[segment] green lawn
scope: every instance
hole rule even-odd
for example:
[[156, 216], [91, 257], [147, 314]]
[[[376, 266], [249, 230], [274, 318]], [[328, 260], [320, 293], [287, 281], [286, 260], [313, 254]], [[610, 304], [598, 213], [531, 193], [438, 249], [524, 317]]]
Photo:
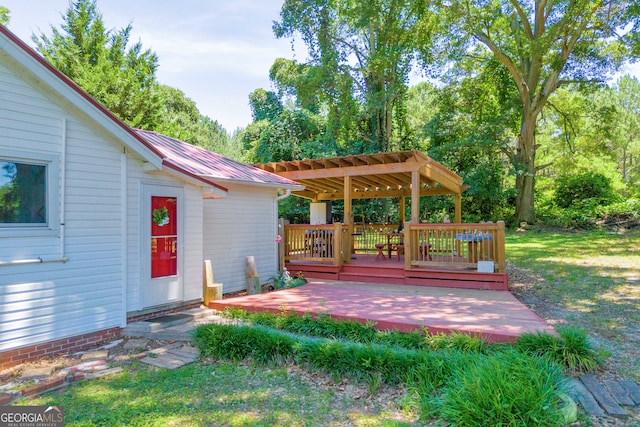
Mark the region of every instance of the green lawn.
[[[353, 425], [362, 426], [408, 426], [414, 417], [411, 413], [405, 414], [393, 406], [393, 402], [367, 398], [365, 384], [358, 390], [347, 384], [341, 390], [336, 387], [320, 387], [307, 377], [290, 373], [286, 367], [278, 368], [255, 367], [229, 362], [197, 362], [175, 370], [158, 370], [141, 365], [139, 370], [126, 371], [100, 379], [80, 382], [39, 398], [20, 401], [18, 405], [63, 405], [66, 426], [138, 426], [143, 427], [160, 426], [331, 426]], [[397, 421], [398, 416], [403, 417], [407, 422]]]
[[532, 273], [542, 279], [529, 291], [564, 318], [555, 320], [584, 327], [598, 343], [612, 353], [612, 357], [620, 363], [621, 374], [640, 380], [640, 358], [637, 351], [640, 346], [640, 231], [623, 234], [600, 232], [578, 233], [550, 233], [530, 231], [523, 233], [512, 233], [507, 236], [506, 249], [508, 262]]

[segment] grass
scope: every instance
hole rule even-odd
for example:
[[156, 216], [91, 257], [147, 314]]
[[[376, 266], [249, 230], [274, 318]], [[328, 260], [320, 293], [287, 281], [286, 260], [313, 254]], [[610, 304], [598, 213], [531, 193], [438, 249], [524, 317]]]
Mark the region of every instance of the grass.
[[[640, 251], [640, 231], [618, 234], [604, 232], [564, 233], [553, 233], [530, 231], [523, 233], [514, 233], [507, 236], [506, 251], [509, 263], [529, 271], [543, 279], [529, 290], [536, 298], [558, 309], [558, 322], [576, 325], [588, 331], [590, 336], [597, 341], [600, 347], [608, 348], [620, 362], [621, 374], [640, 381], [640, 358], [637, 354], [637, 349], [640, 345]], [[517, 290], [518, 284], [511, 282], [512, 287]]]
[[20, 401], [18, 405], [64, 405], [66, 427], [91, 426], [287, 426], [316, 426], [339, 425], [380, 426], [411, 426], [411, 415], [407, 414], [406, 421], [397, 420], [397, 415], [386, 402], [367, 401], [330, 387], [322, 388], [308, 378], [288, 372], [287, 368], [256, 368], [243, 364], [223, 362], [217, 364], [197, 363], [174, 370], [160, 370], [146, 369], [115, 374], [105, 378], [78, 383], [60, 391], [47, 394], [40, 398]]
[[[284, 312], [280, 318], [234, 314], [261, 327], [224, 327], [213, 347], [227, 354], [209, 353], [209, 358], [175, 370], [157, 370], [143, 366], [101, 379], [77, 383], [39, 398], [20, 401], [20, 405], [64, 405], [67, 426], [216, 426], [304, 426], [339, 425], [374, 426], [449, 425], [493, 425], [556, 425], [562, 422], [559, 406], [563, 390], [560, 363], [569, 371], [595, 370], [598, 360], [584, 331], [623, 350], [614, 350], [626, 371], [620, 373], [632, 377], [640, 371], [639, 362], [624, 346], [639, 346], [628, 334], [639, 327], [638, 284], [640, 277], [640, 234], [620, 235], [602, 233], [552, 234], [531, 232], [508, 235], [507, 250], [509, 263], [536, 274], [542, 280], [528, 290], [538, 298], [560, 307], [566, 315], [559, 320], [578, 327], [559, 328], [560, 338], [536, 335], [523, 337], [514, 347], [492, 346], [465, 336], [400, 336], [376, 333], [369, 325], [344, 324], [327, 319], [294, 318]], [[377, 397], [391, 387], [399, 393]], [[296, 366], [306, 367], [302, 375]]]

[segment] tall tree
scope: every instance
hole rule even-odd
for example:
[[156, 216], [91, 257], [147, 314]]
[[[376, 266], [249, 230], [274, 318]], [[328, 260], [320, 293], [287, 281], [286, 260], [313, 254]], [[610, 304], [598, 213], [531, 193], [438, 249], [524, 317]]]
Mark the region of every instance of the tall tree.
[[158, 122], [158, 116], [161, 111], [161, 100], [157, 88], [158, 84], [155, 75], [158, 64], [157, 55], [149, 50], [144, 50], [140, 42], [128, 47], [132, 26], [117, 30], [106, 30], [102, 17], [97, 8], [95, 0], [79, 0], [71, 4], [63, 17], [64, 22], [59, 29], [51, 25], [52, 37], [42, 34], [32, 37], [40, 53], [57, 68], [73, 80], [111, 111], [131, 126], [146, 129], [153, 129]]
[[614, 94], [613, 98], [617, 103], [619, 114], [618, 137], [614, 149], [618, 154], [619, 168], [623, 178], [628, 187], [635, 190], [636, 194], [640, 194], [636, 184], [640, 181], [640, 167], [637, 165], [640, 160], [640, 83], [637, 78], [626, 75], [620, 78], [612, 90]]
[[277, 95], [273, 92], [259, 88], [253, 91], [249, 96], [249, 103], [251, 108], [253, 120], [256, 121], [265, 120], [274, 121], [283, 110], [283, 106]]
[[521, 103], [521, 120], [519, 134], [512, 149], [505, 150], [516, 170], [516, 214], [519, 221], [531, 223], [535, 222], [534, 197], [536, 172], [542, 167], [536, 163], [536, 127], [538, 118], [553, 92], [568, 82], [600, 80], [608, 71], [616, 70], [624, 58], [623, 42], [617, 31], [623, 29], [630, 19], [627, 10], [629, 3], [625, 0], [537, 0], [530, 2], [519, 0], [497, 0], [490, 2], [475, 0], [450, 0], [444, 9], [449, 12], [450, 24], [450, 39], [464, 54], [475, 53], [479, 59], [486, 58], [482, 49], [487, 49], [508, 71], [513, 85], [517, 88]]
[[309, 65], [316, 67], [313, 75], [317, 85], [326, 96], [329, 111], [344, 115], [350, 111], [348, 107], [339, 112], [336, 107], [350, 105], [355, 99], [360, 105], [359, 117], [350, 117], [350, 122], [360, 125], [359, 137], [368, 143], [371, 151], [386, 151], [399, 143], [393, 140], [394, 135], [401, 136], [406, 124], [401, 108], [405, 100], [408, 78], [417, 45], [429, 41], [434, 26], [426, 12], [427, 3], [422, 0], [378, 0], [364, 1], [342, 0], [285, 0], [280, 13], [281, 20], [273, 25], [277, 38], [300, 36], [308, 48], [311, 60]]

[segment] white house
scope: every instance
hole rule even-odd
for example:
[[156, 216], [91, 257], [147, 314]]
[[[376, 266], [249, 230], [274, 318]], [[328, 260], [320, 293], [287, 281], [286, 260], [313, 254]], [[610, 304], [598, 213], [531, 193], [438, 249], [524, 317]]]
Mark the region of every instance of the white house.
[[267, 280], [277, 273], [277, 199], [282, 190], [300, 189], [297, 183], [155, 133], [131, 129], [5, 28], [0, 25], [0, 369], [48, 354], [76, 351], [118, 336], [128, 322], [200, 305], [202, 298], [203, 260], [211, 258], [216, 281], [224, 283], [224, 293], [244, 289], [244, 257], [254, 255], [260, 276]]

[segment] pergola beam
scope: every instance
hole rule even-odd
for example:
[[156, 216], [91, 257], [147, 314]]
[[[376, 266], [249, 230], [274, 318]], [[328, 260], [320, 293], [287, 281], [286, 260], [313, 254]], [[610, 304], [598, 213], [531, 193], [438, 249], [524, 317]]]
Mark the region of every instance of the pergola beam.
[[455, 195], [455, 218], [458, 223], [461, 219], [461, 195], [468, 187], [463, 186], [462, 178], [425, 154], [415, 150], [398, 152], [355, 155], [321, 159], [301, 160], [263, 164], [256, 166], [262, 169], [296, 181], [306, 186], [305, 190], [292, 192], [295, 195], [316, 201], [345, 199], [345, 223], [352, 223], [351, 213], [351, 200], [358, 199], [395, 197], [400, 198], [412, 197], [411, 214], [411, 222], [417, 222], [419, 218], [419, 200], [421, 196]]

